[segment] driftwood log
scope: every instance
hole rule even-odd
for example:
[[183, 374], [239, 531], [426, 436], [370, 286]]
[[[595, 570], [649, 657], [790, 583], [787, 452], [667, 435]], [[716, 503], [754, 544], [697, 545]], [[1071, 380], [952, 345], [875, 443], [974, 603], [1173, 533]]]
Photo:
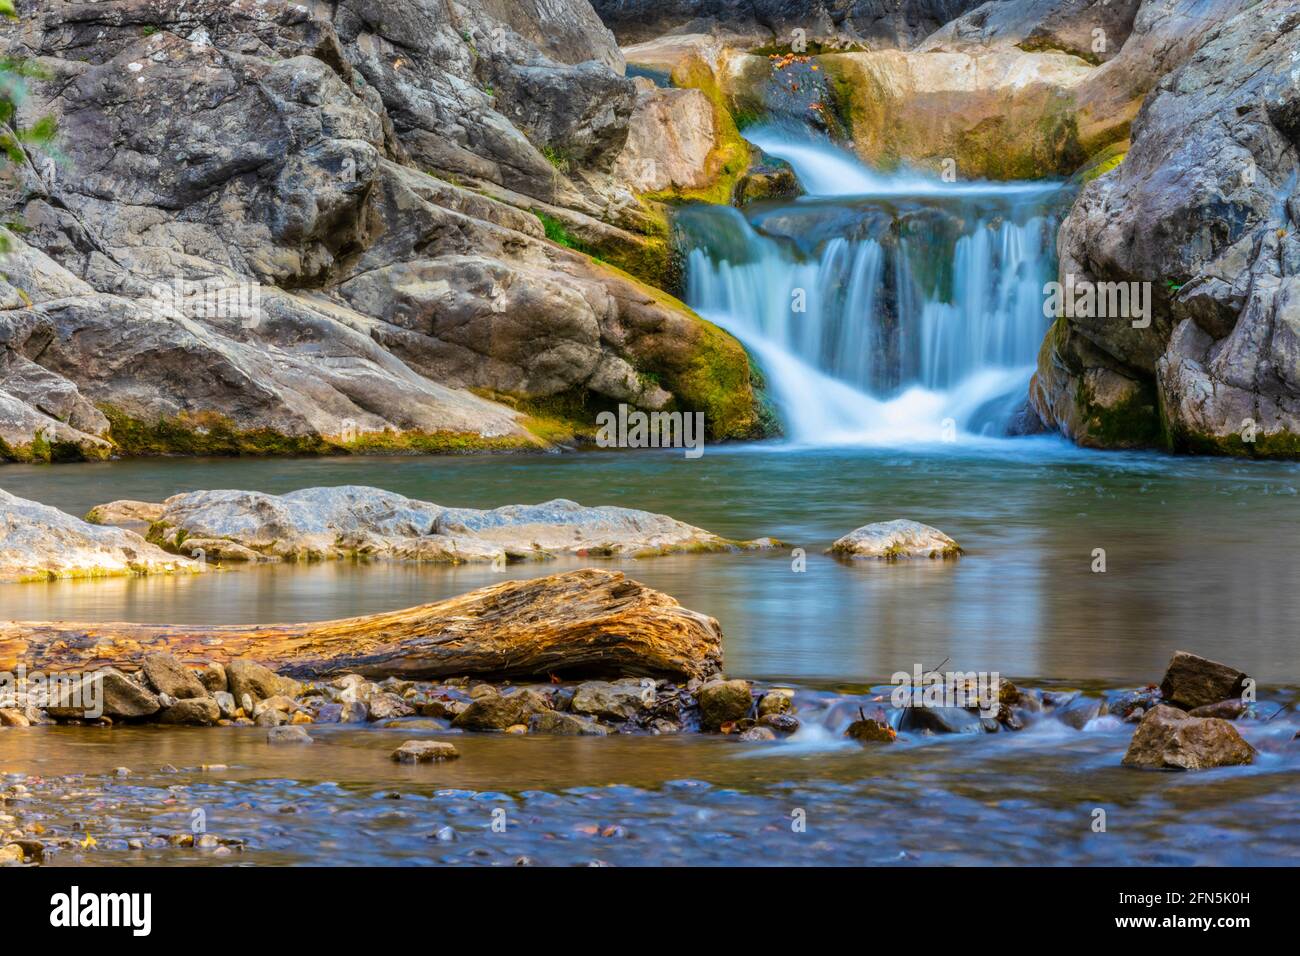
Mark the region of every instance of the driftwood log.
[[482, 588], [450, 599], [399, 611], [333, 621], [271, 626], [178, 626], [118, 623], [0, 622], [0, 670], [84, 671], [110, 665], [129, 672], [136, 669], [143, 654], [163, 650], [190, 664], [250, 658], [291, 677], [318, 678], [353, 672], [371, 678], [432, 679], [455, 676], [518, 678], [633, 676], [684, 678], [711, 676], [721, 670], [721, 630], [715, 619], [682, 607], [675, 599], [610, 570], [586, 569]]

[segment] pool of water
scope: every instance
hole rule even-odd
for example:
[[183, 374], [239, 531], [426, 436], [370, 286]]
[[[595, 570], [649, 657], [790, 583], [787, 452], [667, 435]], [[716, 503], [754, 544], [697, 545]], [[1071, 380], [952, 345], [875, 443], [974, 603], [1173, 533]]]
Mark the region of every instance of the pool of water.
[[[725, 632], [726, 671], [736, 676], [807, 681], [871, 681], [948, 659], [957, 670], [995, 670], [1014, 677], [1143, 683], [1158, 679], [1175, 648], [1226, 660], [1267, 684], [1300, 684], [1300, 597], [1294, 553], [1300, 530], [1300, 465], [1084, 452], [1047, 438], [938, 446], [907, 451], [880, 449], [802, 449], [774, 446], [710, 448], [700, 460], [660, 452], [446, 458], [263, 460], [156, 460], [0, 469], [0, 488], [79, 514], [116, 497], [156, 500], [187, 489], [234, 488], [279, 492], [315, 485], [368, 484], [449, 506], [489, 507], [567, 497], [588, 505], [615, 504], [662, 512], [730, 537], [774, 536], [806, 550], [806, 571], [796, 571], [790, 552], [687, 556], [606, 562], [720, 620]], [[507, 568], [336, 564], [250, 568], [195, 578], [126, 579], [13, 585], [0, 589], [0, 618], [245, 623], [325, 619], [424, 603], [511, 577], [540, 575], [578, 564], [577, 559]], [[959, 562], [846, 566], [821, 554], [835, 538], [867, 522], [909, 516], [956, 537], [968, 553]], [[1106, 572], [1094, 572], [1096, 549], [1105, 550]]]

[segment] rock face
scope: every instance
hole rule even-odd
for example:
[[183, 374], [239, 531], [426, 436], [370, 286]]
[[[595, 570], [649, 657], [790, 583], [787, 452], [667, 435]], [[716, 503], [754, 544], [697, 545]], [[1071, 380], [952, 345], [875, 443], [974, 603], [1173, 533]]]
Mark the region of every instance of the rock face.
[[1089, 76], [1093, 68], [1079, 58], [1058, 52], [1028, 52], [1012, 47], [998, 47], [974, 53], [884, 51], [827, 55], [818, 59], [832, 78], [831, 91], [849, 128], [855, 150], [867, 163], [888, 168], [905, 161], [939, 169], [944, 159], [954, 160], [958, 178], [1010, 179], [1072, 173], [1086, 157], [1074, 134], [1071, 91]]
[[908, 519], [898, 519], [865, 525], [836, 540], [827, 552], [836, 556], [849, 559], [875, 559], [891, 561], [913, 558], [945, 559], [958, 557], [963, 551], [954, 540], [935, 528]]
[[917, 50], [965, 51], [1003, 44], [1029, 51], [1053, 51], [1069, 54], [1092, 63], [1102, 63], [1118, 54], [1131, 31], [1141, 0], [990, 0], [945, 25], [918, 45]]
[[719, 133], [715, 119], [713, 104], [701, 90], [661, 88], [642, 78], [637, 78], [637, 106], [631, 118], [625, 147], [618, 157], [615, 173], [640, 193], [658, 192], [672, 189], [687, 190], [706, 186], [714, 176], [709, 167], [709, 158], [717, 146]]
[[907, 47], [945, 23], [978, 5], [978, 0], [593, 0], [592, 6], [625, 46], [670, 33], [708, 32], [743, 37], [754, 45], [790, 46], [798, 29], [809, 43], [818, 46], [851, 46], [869, 43], [873, 47], [884, 46]]
[[[279, 496], [243, 491], [192, 492], [171, 497], [159, 506], [149, 538], [168, 550], [236, 560], [318, 560], [357, 556], [424, 560], [447, 563], [545, 559], [558, 554], [646, 556], [679, 552], [719, 551], [769, 546], [767, 541], [733, 542], [664, 515], [610, 506], [587, 508], [562, 498], [536, 505], [514, 505], [488, 510], [447, 508], [370, 487], [344, 486], [306, 489]], [[94, 510], [101, 515], [112, 515], [121, 510], [113, 503]]]
[[1244, 673], [1229, 666], [1183, 651], [1177, 651], [1171, 659], [1160, 685], [1161, 694], [1165, 700], [1177, 707], [1188, 710], [1214, 705], [1240, 697], [1249, 678]]
[[204, 570], [197, 562], [170, 554], [131, 531], [89, 524], [54, 508], [19, 498], [0, 489], [0, 582], [155, 573], [195, 572]]
[[[1040, 417], [1080, 443], [1108, 447], [1163, 444], [1178, 450], [1277, 456], [1300, 454], [1300, 240], [1295, 229], [1300, 210], [1294, 171], [1300, 158], [1300, 89], [1290, 77], [1300, 33], [1300, 14], [1285, 0], [1266, 0], [1233, 17], [1232, 4], [1175, 44], [1162, 62], [1177, 65], [1147, 96], [1132, 126], [1132, 146], [1122, 164], [1086, 185], [1060, 231], [1061, 281], [1148, 283], [1152, 304], [1148, 323], [1128, 315], [1082, 315], [1058, 319], [1043, 348], [1030, 397]], [[1098, 70], [1117, 71], [1132, 44], [1139, 50], [1183, 19], [1147, 19], [1145, 3], [1123, 53]]]
[[459, 5], [436, 0], [296, 4], [283, 0], [205, 0], [181, 5], [112, 0], [88, 6], [25, 2], [18, 20], [0, 26], [0, 52], [39, 60], [49, 79], [34, 82], [21, 117], [56, 119], [64, 162], [34, 154], [0, 198], [8, 222], [23, 222], [22, 236], [12, 236], [0, 298], [0, 458], [101, 457], [109, 453], [260, 453], [537, 447], [556, 429], [469, 390], [491, 391], [512, 402], [592, 395], [652, 408], [704, 410], [713, 436], [759, 434], [766, 427], [740, 344], [669, 298], [576, 251], [564, 227], [549, 240], [535, 210], [556, 209], [601, 237], [601, 255], [657, 281], [671, 272], [664, 216], [609, 173], [625, 142], [637, 95], [613, 40], [583, 0]]
[[1232, 724], [1222, 719], [1189, 717], [1183, 710], [1159, 704], [1142, 718], [1122, 762], [1124, 766], [1156, 769], [1195, 770], [1252, 763], [1256, 750], [1240, 736]]

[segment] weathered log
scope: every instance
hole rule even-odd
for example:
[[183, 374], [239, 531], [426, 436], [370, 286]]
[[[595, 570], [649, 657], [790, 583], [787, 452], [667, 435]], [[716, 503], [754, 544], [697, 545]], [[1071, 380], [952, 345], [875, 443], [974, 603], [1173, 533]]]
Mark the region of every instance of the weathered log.
[[190, 664], [250, 657], [286, 675], [308, 679], [353, 672], [376, 680], [391, 676], [421, 680], [466, 675], [499, 678], [618, 676], [707, 677], [721, 670], [721, 630], [715, 619], [682, 607], [675, 599], [613, 571], [586, 569], [486, 587], [443, 601], [399, 611], [333, 621], [271, 626], [179, 626], [118, 623], [0, 622], [0, 670], [86, 671], [108, 666], [134, 671], [146, 652], [167, 651]]

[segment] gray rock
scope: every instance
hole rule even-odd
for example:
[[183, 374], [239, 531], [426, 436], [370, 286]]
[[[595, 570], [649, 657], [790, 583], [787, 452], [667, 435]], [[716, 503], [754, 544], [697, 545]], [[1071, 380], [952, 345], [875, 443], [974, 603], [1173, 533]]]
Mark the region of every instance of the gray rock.
[[437, 741], [422, 741], [412, 740], [405, 742], [392, 752], [391, 759], [401, 763], [421, 763], [450, 760], [461, 756], [452, 743]]
[[215, 695], [220, 692], [228, 691], [229, 687], [227, 676], [224, 666], [217, 662], [209, 662], [198, 674], [198, 678], [208, 692]]
[[233, 719], [237, 708], [233, 695], [226, 691], [218, 691], [213, 694], [213, 698], [217, 705], [219, 710], [219, 717], [226, 719]]
[[152, 688], [159, 693], [179, 699], [202, 698], [208, 696], [207, 688], [194, 673], [174, 656], [166, 653], [151, 653], [144, 656], [141, 667], [144, 677]]
[[1248, 679], [1244, 673], [1229, 666], [1183, 651], [1176, 651], [1171, 659], [1161, 683], [1160, 688], [1164, 700], [1172, 706], [1188, 710], [1217, 703], [1232, 697], [1240, 697]]
[[758, 722], [760, 726], [765, 726], [784, 734], [794, 733], [800, 727], [800, 722], [797, 717], [789, 713], [769, 713], [759, 717]]
[[563, 736], [605, 736], [609, 730], [592, 719], [573, 714], [554, 711], [545, 711], [532, 715], [528, 723], [529, 732]]
[[192, 726], [210, 726], [215, 724], [222, 716], [218, 703], [211, 697], [180, 699], [160, 713], [159, 723]]
[[84, 677], [73, 686], [65, 688], [46, 709], [51, 716], [62, 719], [96, 716], [93, 711], [98, 703], [104, 715], [116, 719], [126, 719], [150, 716], [158, 712], [160, 705], [158, 698], [115, 668], [104, 668]]
[[701, 725], [704, 730], [714, 731], [720, 729], [723, 724], [740, 720], [748, 716], [753, 704], [750, 682], [742, 680], [719, 680], [706, 683], [699, 689], [698, 695], [701, 717]]
[[621, 681], [617, 682], [593, 681], [583, 683], [576, 688], [570, 706], [573, 713], [593, 716], [613, 721], [629, 720], [655, 705], [656, 699], [654, 680], [644, 679], [639, 681]]
[[955, 541], [939, 530], [905, 518], [863, 525], [835, 541], [828, 552], [838, 557], [853, 559], [865, 558], [892, 561], [911, 558], [945, 559], [958, 557], [963, 551]]
[[1213, 704], [1209, 704], [1194, 708], [1189, 712], [1189, 716], [1201, 718], [1217, 718], [1227, 720], [1236, 720], [1242, 717], [1247, 711], [1247, 704], [1241, 698], [1233, 698]]
[[377, 721], [409, 716], [415, 714], [415, 708], [398, 695], [391, 693], [380, 693], [373, 696], [368, 703], [370, 721]]
[[267, 742], [271, 744], [309, 744], [315, 742], [302, 726], [294, 725], [272, 727], [267, 734]]
[[762, 742], [773, 741], [777, 739], [777, 734], [769, 727], [763, 725], [759, 725], [747, 729], [741, 732], [738, 736], [739, 740], [750, 742]]
[[1064, 724], [1076, 730], [1083, 731], [1088, 722], [1105, 713], [1105, 702], [1098, 698], [1085, 697], [1081, 695], [1057, 711], [1056, 716]]
[[1195, 770], [1252, 763], [1256, 750], [1240, 736], [1233, 724], [1221, 719], [1189, 717], [1184, 711], [1165, 705], [1158, 705], [1144, 715], [1137, 728], [1122, 763], [1128, 767], [1179, 770]]
[[169, 554], [130, 531], [87, 523], [57, 509], [19, 498], [0, 489], [0, 582], [151, 573], [197, 572], [204, 569], [196, 562]]

